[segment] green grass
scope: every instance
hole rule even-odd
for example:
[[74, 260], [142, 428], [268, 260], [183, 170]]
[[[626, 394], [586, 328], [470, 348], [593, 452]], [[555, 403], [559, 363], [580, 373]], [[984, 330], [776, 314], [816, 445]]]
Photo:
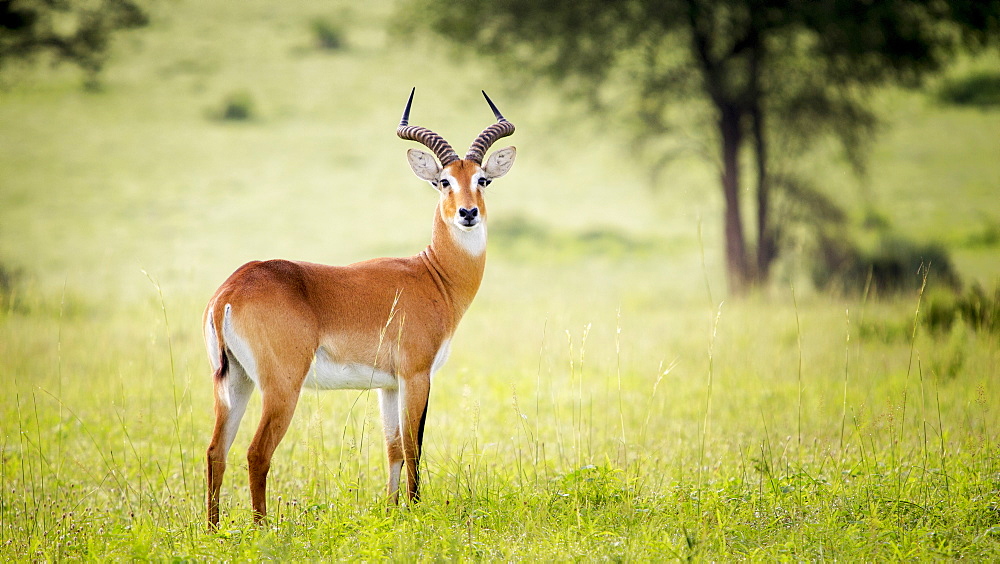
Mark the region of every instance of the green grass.
[[[787, 300], [723, 305], [716, 329], [708, 307], [661, 308], [655, 311], [568, 313], [561, 323], [497, 307], [488, 319], [479, 303], [461, 332], [449, 368], [436, 379], [427, 429], [424, 502], [412, 509], [386, 512], [381, 499], [384, 465], [375, 397], [363, 392], [307, 393], [272, 470], [272, 525], [258, 530], [251, 526], [243, 458], [252, 423], [238, 437], [224, 494], [223, 532], [209, 535], [202, 526], [202, 455], [212, 419], [207, 377], [195, 323], [180, 323], [173, 313], [194, 308], [166, 301], [170, 333], [152, 288], [149, 301], [118, 317], [92, 313], [7, 315], [2, 328], [4, 371], [13, 381], [4, 403], [2, 543], [7, 555], [51, 559], [67, 557], [278, 557], [523, 558], [775, 557], [869, 559], [954, 557], [992, 559], [1000, 552], [996, 438], [995, 371], [1000, 351], [991, 337], [973, 334], [951, 347], [920, 332], [911, 345], [907, 329], [894, 334], [866, 329], [887, 319], [905, 325], [905, 308], [809, 302], [796, 311]], [[962, 371], [950, 377], [933, 366], [963, 354]], [[589, 327], [577, 325], [580, 316], [594, 320]]]
[[[389, 3], [339, 4], [325, 11], [307, 2], [243, 2], [238, 12], [224, 2], [182, 2], [154, 7], [153, 27], [120, 38], [100, 92], [85, 92], [72, 69], [22, 69], [0, 98], [0, 263], [23, 271], [0, 321], [0, 555], [11, 560], [233, 559], [570, 560], [756, 559], [869, 561], [956, 558], [987, 561], [1000, 559], [1000, 480], [997, 337], [959, 324], [937, 336], [918, 323], [931, 296], [904, 295], [894, 300], [825, 297], [800, 284], [794, 272], [761, 294], [737, 301], [725, 299], [716, 174], [701, 162], [681, 162], [669, 169], [658, 192], [647, 190], [643, 172], [624, 159], [626, 140], [612, 134], [589, 140], [586, 127], [565, 122], [555, 97], [518, 96], [519, 89], [472, 60], [455, 69], [468, 79], [441, 82], [451, 59], [431, 46], [402, 45], [383, 30]], [[409, 172], [395, 128], [409, 87], [418, 86], [413, 117], [461, 146], [491, 118], [477, 91], [484, 87], [517, 127], [518, 161], [510, 175], [489, 188], [491, 239], [486, 279], [453, 344], [451, 359], [434, 381], [425, 445], [423, 503], [387, 511], [383, 498], [385, 464], [375, 394], [354, 392], [306, 393], [270, 474], [270, 525], [252, 527], [244, 456], [260, 407], [255, 397], [234, 446], [223, 492], [223, 527], [210, 534], [203, 524], [203, 461], [212, 423], [210, 376], [200, 334], [200, 308], [219, 282], [245, 260], [276, 256], [334, 263], [417, 252], [427, 243], [435, 194]], [[964, 279], [992, 286], [1000, 276], [996, 244], [981, 235], [1000, 220], [995, 194], [1000, 113], [941, 106], [919, 92], [884, 95], [893, 126], [878, 145], [864, 191], [826, 161], [815, 162], [840, 201], [858, 212], [871, 201], [901, 234], [950, 246]], [[237, 91], [252, 101], [253, 119], [235, 122], [216, 118]], [[345, 47], [332, 51], [316, 47], [314, 21], [339, 28]], [[375, 208], [391, 210], [389, 225], [368, 219]]]

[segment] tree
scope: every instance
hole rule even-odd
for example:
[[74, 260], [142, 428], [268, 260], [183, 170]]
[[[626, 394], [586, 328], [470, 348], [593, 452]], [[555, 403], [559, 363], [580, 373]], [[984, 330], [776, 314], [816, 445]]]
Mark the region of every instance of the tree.
[[[767, 280], [781, 244], [782, 230], [773, 214], [775, 189], [785, 198], [818, 203], [817, 210], [830, 210], [829, 203], [794, 166], [793, 160], [823, 138], [836, 138], [855, 170], [864, 170], [866, 149], [878, 122], [867, 100], [873, 88], [888, 84], [917, 85], [927, 75], [940, 69], [963, 41], [977, 48], [995, 42], [1000, 16], [1000, 0], [888, 0], [880, 3], [845, 0], [645, 0], [610, 2], [603, 0], [412, 0], [403, 8], [402, 17], [459, 44], [494, 57], [519, 72], [546, 76], [568, 89], [598, 103], [609, 95], [618, 97], [613, 104], [631, 116], [635, 138], [655, 147], [672, 133], [671, 109], [679, 104], [700, 104], [707, 109], [701, 126], [719, 169], [724, 202], [725, 252], [730, 289], [737, 293]], [[748, 243], [740, 206], [745, 184], [751, 183], [756, 197], [755, 248]], [[750, 174], [740, 167], [747, 159], [754, 164]]]
[[112, 33], [117, 30], [140, 27], [148, 24], [148, 17], [138, 3], [132, 0], [102, 0], [84, 1], [62, 0], [0, 0], [0, 73], [4, 70], [12, 60], [31, 60], [44, 53], [51, 55], [54, 62], [69, 62], [78, 66], [87, 74], [87, 86], [96, 86], [96, 78], [104, 64]]

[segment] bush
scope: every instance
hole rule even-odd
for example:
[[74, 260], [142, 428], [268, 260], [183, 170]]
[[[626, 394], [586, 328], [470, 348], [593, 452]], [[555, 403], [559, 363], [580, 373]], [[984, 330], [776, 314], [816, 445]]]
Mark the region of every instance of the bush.
[[940, 333], [950, 331], [955, 321], [962, 320], [970, 329], [990, 333], [1000, 333], [1000, 281], [991, 295], [976, 283], [962, 295], [946, 295], [936, 296], [930, 300], [922, 322], [933, 332]]
[[311, 27], [315, 42], [319, 49], [331, 51], [338, 50], [344, 48], [346, 44], [344, 31], [340, 26], [323, 18], [314, 18], [311, 23]]
[[13, 305], [17, 285], [22, 277], [22, 271], [8, 266], [0, 262], [0, 313], [7, 312]]
[[985, 108], [1000, 106], [1000, 74], [989, 72], [980, 72], [964, 77], [950, 80], [944, 83], [938, 92], [938, 98], [943, 102], [955, 105], [980, 107]]
[[988, 218], [982, 222], [978, 229], [967, 235], [964, 242], [967, 247], [976, 248], [993, 247], [1000, 245], [1000, 221]]
[[956, 290], [960, 285], [960, 281], [947, 250], [937, 243], [920, 244], [897, 237], [884, 237], [873, 251], [863, 251], [850, 242], [828, 238], [820, 239], [818, 257], [813, 267], [812, 278], [819, 289], [838, 289], [850, 293], [863, 292], [867, 287], [875, 295], [896, 293], [918, 290], [923, 286], [926, 272], [928, 287], [944, 286]]
[[221, 109], [218, 115], [218, 118], [225, 121], [248, 121], [255, 118], [255, 106], [252, 95], [246, 91], [238, 91], [228, 95], [224, 101]]

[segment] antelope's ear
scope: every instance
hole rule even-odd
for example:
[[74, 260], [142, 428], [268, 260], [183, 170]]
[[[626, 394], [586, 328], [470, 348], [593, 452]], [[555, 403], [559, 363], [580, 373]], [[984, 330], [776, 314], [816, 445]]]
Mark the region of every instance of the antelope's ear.
[[428, 153], [411, 147], [407, 152], [407, 157], [412, 170], [418, 178], [427, 181], [436, 186], [438, 182], [441, 168], [434, 157]]
[[516, 154], [516, 150], [514, 146], [510, 146], [505, 148], [498, 150], [491, 154], [483, 168], [486, 175], [490, 180], [504, 176], [510, 169], [514, 161]]

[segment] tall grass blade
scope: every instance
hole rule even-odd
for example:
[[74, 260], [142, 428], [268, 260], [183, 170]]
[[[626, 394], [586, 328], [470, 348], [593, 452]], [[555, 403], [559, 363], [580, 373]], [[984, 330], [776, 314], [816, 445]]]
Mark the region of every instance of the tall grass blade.
[[180, 403], [177, 393], [175, 358], [171, 331], [162, 289], [159, 284], [150, 273], [143, 269], [141, 271], [146, 277], [156, 290], [164, 322], [170, 366], [171, 382], [171, 387], [174, 415], [173, 419], [175, 434], [180, 460], [182, 480], [185, 493], [191, 497], [191, 491], [188, 481], [188, 473], [185, 460], [184, 442], [182, 440], [180, 430]]

